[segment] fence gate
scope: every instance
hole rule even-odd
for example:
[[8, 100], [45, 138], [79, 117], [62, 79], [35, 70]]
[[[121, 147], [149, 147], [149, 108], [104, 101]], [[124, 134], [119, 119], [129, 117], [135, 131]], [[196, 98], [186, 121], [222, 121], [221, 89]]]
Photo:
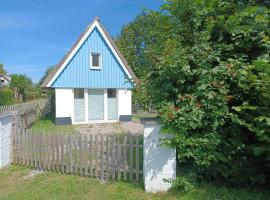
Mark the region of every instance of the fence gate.
[[96, 177], [103, 179], [128, 180], [138, 182], [142, 180], [143, 144], [142, 146], [143, 139], [141, 135], [124, 135], [120, 134], [116, 135], [107, 134], [63, 133], [59, 134], [51, 133], [44, 133], [25, 131], [25, 129], [16, 129], [13, 134], [13, 157], [12, 155], [13, 164], [26, 166], [37, 169], [60, 172], [70, 174], [76, 174], [84, 176]]

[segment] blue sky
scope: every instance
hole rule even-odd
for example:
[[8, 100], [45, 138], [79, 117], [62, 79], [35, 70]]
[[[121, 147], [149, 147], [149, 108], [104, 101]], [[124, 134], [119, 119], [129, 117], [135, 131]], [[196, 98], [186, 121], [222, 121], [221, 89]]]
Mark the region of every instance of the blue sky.
[[33, 79], [33, 81], [38, 81], [48, 66], [57, 63], [71, 47], [78, 37], [85, 29], [95, 16], [99, 16], [103, 24], [111, 34], [112, 36], [116, 36], [120, 31], [122, 26], [133, 20], [144, 8], [153, 9], [157, 10], [162, 3], [162, 0], [0, 0], [0, 63], [3, 63], [9, 74], [18, 73], [25, 74]]

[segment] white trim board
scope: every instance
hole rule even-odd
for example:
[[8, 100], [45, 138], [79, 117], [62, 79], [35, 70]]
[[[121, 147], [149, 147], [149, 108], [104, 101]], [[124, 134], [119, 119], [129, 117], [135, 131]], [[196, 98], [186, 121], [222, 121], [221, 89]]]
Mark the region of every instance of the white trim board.
[[109, 47], [112, 51], [114, 55], [120, 64], [123, 69], [130, 79], [132, 79], [132, 77], [128, 70], [126, 68], [120, 57], [115, 50], [107, 37], [105, 33], [102, 29], [98, 21], [96, 20], [95, 20], [84, 35], [77, 45], [69, 55], [68, 57], [55, 74], [51, 80], [47, 83], [46, 87], [51, 87], [51, 86], [54, 82], [56, 79], [65, 68], [80, 48], [91, 33], [94, 29], [95, 28], [97, 28], [106, 42]]

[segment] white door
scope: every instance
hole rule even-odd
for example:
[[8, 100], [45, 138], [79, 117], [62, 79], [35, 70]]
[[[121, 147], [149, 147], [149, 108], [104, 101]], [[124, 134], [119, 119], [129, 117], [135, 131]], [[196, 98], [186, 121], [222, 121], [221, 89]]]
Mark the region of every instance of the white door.
[[108, 114], [107, 116], [108, 120], [117, 120], [117, 100], [116, 89], [107, 89], [107, 108]]
[[104, 120], [104, 90], [102, 89], [89, 89], [88, 92], [88, 120]]
[[85, 120], [85, 102], [84, 93], [84, 89], [74, 89], [74, 122], [84, 122]]

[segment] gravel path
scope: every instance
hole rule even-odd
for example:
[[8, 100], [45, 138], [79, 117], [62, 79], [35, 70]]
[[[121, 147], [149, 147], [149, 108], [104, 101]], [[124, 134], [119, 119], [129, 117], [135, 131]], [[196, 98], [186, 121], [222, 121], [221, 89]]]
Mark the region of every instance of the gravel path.
[[122, 133], [129, 134], [135, 134], [135, 135], [139, 134], [143, 134], [143, 125], [139, 123], [129, 122], [122, 122], [118, 123], [105, 123], [95, 124], [83, 125], [75, 128], [75, 131], [77, 131], [81, 133], [89, 133], [94, 134], [98, 133], [103, 134], [124, 134]]

